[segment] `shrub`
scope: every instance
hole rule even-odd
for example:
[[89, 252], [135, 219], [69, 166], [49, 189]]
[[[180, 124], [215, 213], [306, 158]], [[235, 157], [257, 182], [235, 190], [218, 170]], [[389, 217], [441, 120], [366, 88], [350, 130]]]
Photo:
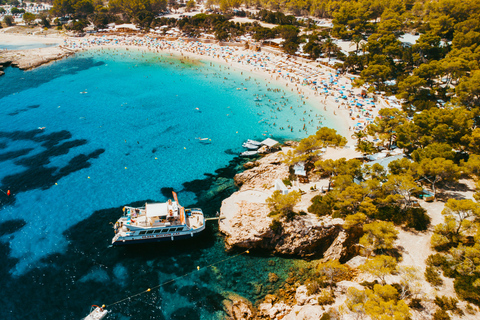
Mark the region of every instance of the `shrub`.
[[365, 281], [364, 281], [359, 284], [371, 290], [373, 290], [374, 286], [374, 285], [379, 284], [378, 280], [375, 280], [371, 282]]
[[399, 224], [400, 222], [398, 218], [398, 213], [401, 211], [399, 207], [393, 206], [381, 206], [377, 208], [378, 210], [375, 215], [370, 218], [381, 220], [390, 221], [391, 221], [395, 223], [395, 224]]
[[285, 178], [287, 179], [283, 179], [282, 181], [285, 185], [286, 186], [292, 186], [292, 184], [290, 180], [291, 179]]
[[468, 303], [465, 308], [465, 310], [467, 313], [472, 315], [476, 313], [477, 312], [476, 308], [475, 308], [469, 303]]
[[296, 191], [292, 191], [285, 195], [277, 190], [273, 192], [272, 196], [266, 199], [266, 202], [271, 211], [270, 215], [272, 216], [279, 215], [283, 217], [288, 220], [290, 220], [294, 218], [296, 214], [293, 210], [293, 207], [299, 202], [301, 198], [301, 194]]
[[444, 296], [440, 297], [436, 296], [434, 300], [435, 304], [436, 304], [444, 311], [451, 311], [459, 315], [463, 315], [463, 311], [458, 308], [457, 305], [458, 301], [456, 298], [452, 297], [448, 297]]
[[321, 320], [331, 320], [331, 317], [329, 313], [324, 313], [320, 319]]
[[322, 290], [317, 299], [319, 305], [326, 305], [333, 304], [335, 301], [335, 299], [333, 294], [331, 290]]
[[13, 17], [10, 15], [5, 15], [3, 21], [6, 25], [7, 27], [9, 26], [13, 26], [15, 24], [14, 21]]
[[434, 313], [433, 318], [435, 320], [449, 320], [451, 319], [447, 312], [443, 310], [439, 309]]
[[344, 218], [344, 217], [341, 212], [336, 212], [332, 214], [332, 218]]
[[378, 212], [375, 214], [373, 218], [381, 220], [390, 221], [394, 222], [397, 225], [404, 225], [409, 228], [412, 228], [418, 231], [423, 231], [427, 230], [431, 222], [431, 218], [426, 214], [426, 210], [421, 207], [412, 207], [405, 210], [401, 210], [401, 208], [397, 206], [386, 206], [378, 208]]
[[283, 227], [281, 222], [277, 219], [273, 219], [270, 225], [270, 229], [275, 233], [280, 233]]
[[407, 209], [404, 215], [405, 219], [404, 221], [406, 224], [407, 228], [412, 228], [418, 231], [423, 231], [427, 230], [430, 224], [431, 220], [431, 218], [426, 214], [426, 210], [425, 209], [420, 207], [421, 208], [411, 208]]
[[439, 274], [438, 273], [437, 269], [431, 266], [427, 266], [425, 272], [425, 277], [426, 281], [430, 283], [433, 286], [437, 287], [443, 285], [443, 281]]
[[313, 204], [308, 207], [308, 212], [315, 214], [318, 216], [332, 215], [335, 200], [331, 194], [328, 194], [324, 196], [318, 195], [312, 198], [312, 203]]
[[428, 266], [441, 267], [446, 264], [446, 258], [442, 255], [438, 253], [430, 255], [427, 259], [426, 262], [426, 263]]
[[460, 299], [467, 300], [476, 304], [480, 306], [480, 288], [473, 285], [478, 278], [479, 277], [471, 276], [464, 276], [458, 275], [454, 282], [454, 287], [457, 294]]
[[321, 287], [318, 281], [314, 280], [307, 284], [307, 295], [309, 296], [313, 295], [317, 293], [321, 290]]
[[410, 308], [419, 310], [423, 309], [423, 306], [421, 304], [421, 299], [415, 298], [414, 298], [410, 301], [409, 306]]

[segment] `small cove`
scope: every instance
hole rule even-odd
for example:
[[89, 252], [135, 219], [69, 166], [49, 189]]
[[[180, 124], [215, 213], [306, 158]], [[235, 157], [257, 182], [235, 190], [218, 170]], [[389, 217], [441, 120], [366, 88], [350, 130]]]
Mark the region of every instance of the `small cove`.
[[[321, 113], [297, 95], [280, 86], [246, 74], [219, 63], [199, 61], [181, 61], [169, 55], [113, 49], [91, 51], [26, 72], [9, 68], [0, 80], [0, 120], [5, 124], [0, 131], [1, 190], [12, 190], [12, 197], [1, 196], [0, 235], [3, 261], [2, 298], [9, 305], [0, 314], [3, 318], [20, 319], [73, 319], [85, 316], [91, 304], [108, 304], [215, 262], [232, 256], [224, 252], [223, 240], [213, 223], [198, 241], [129, 248], [108, 248], [113, 232], [110, 223], [121, 215], [121, 206], [134, 203], [140, 205], [146, 201], [166, 201], [170, 188], [178, 192], [182, 205], [200, 205], [209, 216], [214, 215], [222, 198], [235, 191], [232, 179], [243, 163], [235, 156], [242, 151], [241, 143], [248, 138], [300, 139], [307, 135], [301, 128], [306, 124], [308, 134], [315, 133]], [[222, 317], [222, 300], [231, 291], [255, 300], [275, 289], [275, 284], [268, 284], [268, 272], [275, 272], [284, 280], [290, 268], [303, 262], [292, 259], [249, 255], [240, 255], [208, 269], [189, 275], [146, 296], [116, 305], [110, 319], [138, 319], [153, 316], [157, 319], [212, 319]], [[210, 144], [199, 143], [198, 137], [212, 139]], [[25, 306], [25, 300], [31, 300], [30, 306]], [[263, 99], [259, 102], [254, 100], [257, 95]], [[289, 126], [294, 130], [280, 130]], [[323, 125], [330, 125], [324, 118]]]

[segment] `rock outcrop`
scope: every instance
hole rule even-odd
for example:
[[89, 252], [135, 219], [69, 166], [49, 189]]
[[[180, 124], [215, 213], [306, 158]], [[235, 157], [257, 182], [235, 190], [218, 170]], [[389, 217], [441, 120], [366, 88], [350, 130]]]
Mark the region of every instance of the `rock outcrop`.
[[282, 301], [277, 302], [273, 299], [267, 296], [264, 301], [258, 307], [257, 317], [261, 319], [284, 319], [294, 320], [298, 319], [313, 320], [319, 320], [325, 312], [324, 307], [318, 304], [317, 294], [309, 295], [306, 286], [302, 285], [296, 289], [295, 297], [296, 303], [292, 305], [289, 305]]
[[[10, 66], [17, 67], [22, 70], [27, 70], [32, 69], [52, 61], [58, 60], [71, 55], [75, 53], [75, 51], [59, 46], [57, 47], [51, 47], [25, 50], [21, 50], [3, 51], [0, 56], [0, 70], [5, 67]], [[0, 74], [2, 76], [3, 71]]]
[[228, 298], [223, 301], [224, 309], [228, 316], [227, 319], [232, 320], [250, 320], [255, 318], [255, 314], [254, 309], [251, 303], [246, 299], [236, 294], [233, 293], [228, 296]]
[[[270, 211], [265, 200], [273, 193], [275, 180], [289, 178], [288, 166], [281, 162], [282, 158], [278, 152], [266, 156], [261, 159], [246, 165], [247, 170], [235, 176], [235, 182], [241, 189], [222, 202], [221, 213], [226, 218], [219, 222], [219, 230], [226, 235], [226, 246], [228, 250], [234, 247], [264, 249], [278, 254], [317, 258], [322, 256], [327, 259], [345, 259], [356, 254], [355, 247], [345, 245], [353, 242], [350, 235], [342, 228], [343, 220], [326, 217], [319, 218], [312, 214], [297, 215], [292, 221], [282, 221], [281, 227], [272, 229], [272, 218], [268, 216]], [[312, 197], [319, 194], [318, 190], [311, 185], [301, 185], [296, 188], [301, 188], [304, 194], [300, 203], [295, 209], [306, 213]]]

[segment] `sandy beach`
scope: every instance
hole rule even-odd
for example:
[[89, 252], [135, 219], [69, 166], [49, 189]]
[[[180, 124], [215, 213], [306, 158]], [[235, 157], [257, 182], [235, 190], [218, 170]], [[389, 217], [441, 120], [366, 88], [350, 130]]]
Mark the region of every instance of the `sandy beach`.
[[[10, 50], [0, 48], [0, 76], [4, 74], [3, 68], [11, 65], [19, 68], [23, 70], [29, 70], [50, 62], [61, 59], [74, 53], [72, 50], [65, 48], [61, 45], [64, 41], [63, 36], [57, 33], [47, 33], [37, 29], [26, 30], [21, 28], [20, 30], [24, 32], [15, 32], [19, 30], [15, 27], [0, 29], [0, 45], [4, 45]], [[20, 49], [16, 50], [9, 47], [16, 47]]]
[[16, 45], [30, 43], [56, 44], [59, 44], [63, 42], [63, 38], [51, 36], [25, 35], [11, 34], [2, 32], [0, 28], [0, 43], [5, 44], [9, 44]]
[[[16, 27], [7, 27], [0, 30], [0, 44], [20, 45], [25, 44], [34, 44], [38, 43], [45, 44], [61, 44], [63, 41], [63, 36], [58, 33], [47, 33], [39, 28], [28, 30], [20, 29]], [[22, 31], [21, 33], [18, 31]]]

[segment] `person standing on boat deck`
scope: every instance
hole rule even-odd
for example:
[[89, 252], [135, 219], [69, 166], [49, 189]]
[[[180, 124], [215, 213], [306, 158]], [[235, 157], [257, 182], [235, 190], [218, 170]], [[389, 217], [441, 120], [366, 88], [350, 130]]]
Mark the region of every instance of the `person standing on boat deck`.
[[168, 199], [168, 219], [172, 219], [173, 217], [173, 204], [171, 199]]

